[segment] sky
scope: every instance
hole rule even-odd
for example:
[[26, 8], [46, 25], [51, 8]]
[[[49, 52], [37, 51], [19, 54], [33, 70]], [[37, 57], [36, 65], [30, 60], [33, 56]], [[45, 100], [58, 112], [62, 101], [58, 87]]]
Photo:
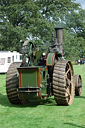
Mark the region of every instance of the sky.
[[80, 3], [83, 9], [85, 9], [85, 0], [76, 0], [76, 3]]

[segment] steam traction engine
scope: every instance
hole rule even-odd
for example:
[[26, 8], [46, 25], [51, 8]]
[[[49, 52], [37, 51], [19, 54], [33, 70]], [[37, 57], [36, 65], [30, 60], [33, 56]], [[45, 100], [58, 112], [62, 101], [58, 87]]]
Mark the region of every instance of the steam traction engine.
[[[71, 105], [73, 101], [74, 97], [75, 85], [76, 87], [76, 95], [81, 95], [82, 89], [82, 83], [81, 76], [79, 75], [75, 75], [75, 79], [74, 81], [74, 76], [73, 67], [70, 61], [66, 60], [64, 60], [62, 56], [63, 52], [62, 43], [62, 28], [55, 28], [56, 32], [56, 43], [52, 44], [49, 46], [38, 46], [37, 44], [35, 47], [33, 43], [29, 41], [25, 41], [22, 48], [22, 63], [12, 63], [8, 70], [6, 80], [6, 88], [7, 94], [9, 101], [13, 104], [19, 104], [24, 103], [30, 100], [41, 99], [43, 99], [47, 97], [55, 95], [54, 96], [54, 98], [57, 104], [60, 105]], [[26, 62], [26, 58], [28, 58], [28, 62]]]

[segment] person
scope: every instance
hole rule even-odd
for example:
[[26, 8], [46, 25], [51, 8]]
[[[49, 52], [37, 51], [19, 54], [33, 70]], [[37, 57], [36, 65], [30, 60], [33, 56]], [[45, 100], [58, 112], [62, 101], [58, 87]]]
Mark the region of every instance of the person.
[[80, 66], [80, 60], [79, 58], [78, 63]]

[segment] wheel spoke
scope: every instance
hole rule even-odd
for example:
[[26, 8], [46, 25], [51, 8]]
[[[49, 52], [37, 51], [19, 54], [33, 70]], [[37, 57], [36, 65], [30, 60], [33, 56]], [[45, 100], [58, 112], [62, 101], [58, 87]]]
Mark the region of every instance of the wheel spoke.
[[68, 69], [65, 74], [67, 75], [69, 73], [70, 69]]
[[70, 86], [71, 82], [72, 81], [67, 78], [66, 81], [66, 85], [67, 87]]

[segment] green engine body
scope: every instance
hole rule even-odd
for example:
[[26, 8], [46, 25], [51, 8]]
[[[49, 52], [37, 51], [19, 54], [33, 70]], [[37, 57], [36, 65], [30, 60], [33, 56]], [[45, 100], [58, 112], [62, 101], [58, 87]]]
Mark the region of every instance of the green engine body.
[[29, 100], [40, 99], [44, 99], [44, 98], [49, 96], [52, 95], [51, 84], [51, 83], [48, 71], [50, 66], [53, 66], [54, 60], [54, 55], [55, 57], [54, 53], [49, 53], [45, 62], [46, 63], [45, 66], [31, 66], [21, 67], [17, 68], [19, 75], [19, 86], [18, 91], [19, 89], [19, 96], [21, 100]]

